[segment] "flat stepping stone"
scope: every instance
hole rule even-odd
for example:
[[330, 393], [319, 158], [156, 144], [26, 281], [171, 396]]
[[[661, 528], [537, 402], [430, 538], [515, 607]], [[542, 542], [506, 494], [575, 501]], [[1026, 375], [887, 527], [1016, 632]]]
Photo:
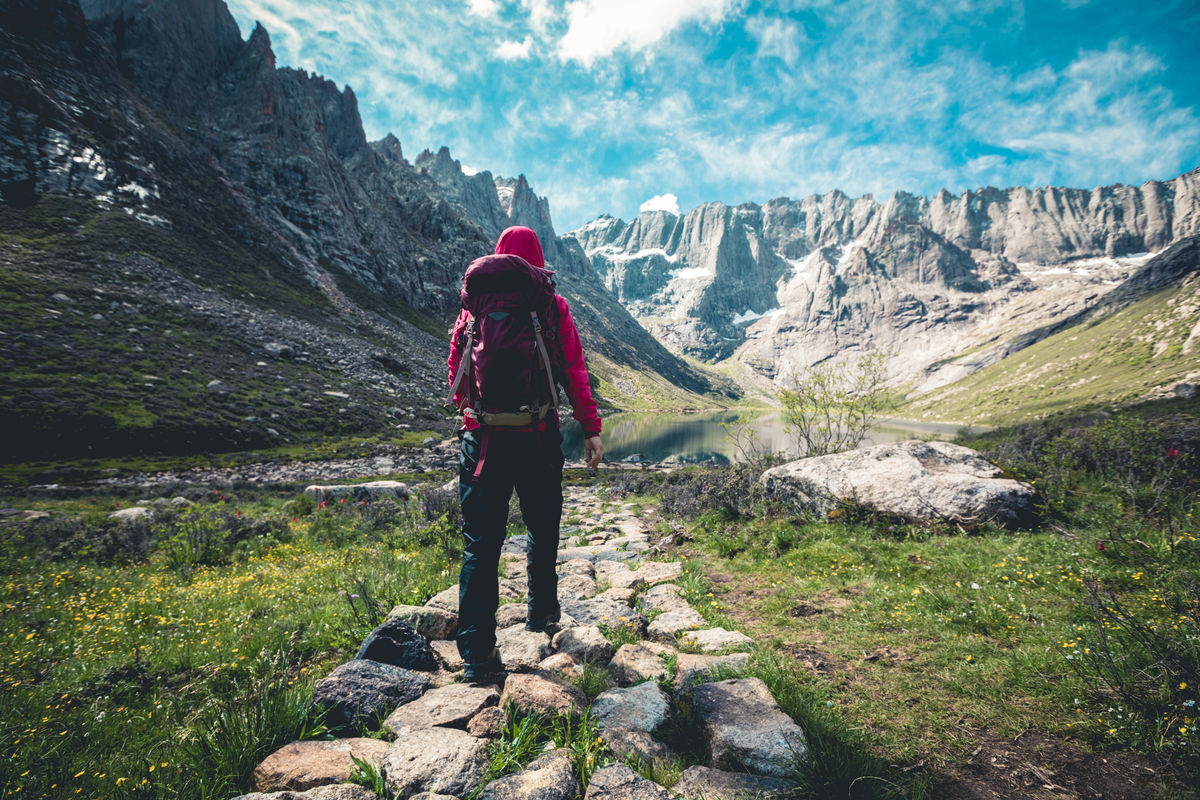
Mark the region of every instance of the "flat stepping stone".
[[267, 793], [256, 792], [236, 797], [232, 800], [378, 800], [377, 795], [364, 787], [353, 784], [342, 783], [315, 788], [304, 792], [287, 791]]
[[583, 599], [596, 594], [597, 590], [597, 582], [595, 578], [581, 574], [570, 574], [559, 578], [557, 590], [559, 599]]
[[642, 561], [636, 570], [636, 574], [644, 579], [647, 586], [652, 586], [675, 580], [683, 574], [683, 563], [676, 562]]
[[438, 726], [444, 727], [465, 728], [470, 719], [483, 709], [498, 704], [500, 692], [493, 687], [464, 684], [451, 684], [430, 691], [419, 698], [399, 707], [386, 718], [383, 727], [400, 736], [405, 730], [414, 730]]
[[668, 671], [663, 655], [675, 652], [671, 648], [655, 645], [649, 642], [642, 642], [633, 644], [624, 644], [619, 648], [609, 664], [609, 670], [618, 685], [626, 686], [668, 675]]
[[425, 791], [462, 797], [473, 791], [482, 778], [488, 761], [486, 740], [474, 737], [463, 731], [451, 728], [434, 727], [410, 732], [390, 745], [384, 758], [383, 769], [388, 789], [404, 798]]
[[553, 637], [552, 646], [556, 653], [569, 655], [580, 661], [587, 662], [607, 662], [613, 657], [614, 647], [604, 636], [596, 625], [582, 625], [561, 630]]
[[591, 779], [584, 800], [671, 800], [671, 795], [666, 789], [640, 776], [630, 768], [622, 764], [612, 764], [596, 770]]
[[367, 660], [354, 660], [337, 667], [314, 687], [312, 704], [325, 712], [327, 724], [333, 729], [364, 724], [374, 724], [378, 718], [389, 713], [401, 704], [409, 702], [424, 694], [433, 684], [427, 675], [398, 667]]
[[356, 659], [364, 659], [409, 669], [423, 671], [435, 671], [438, 665], [430, 646], [411, 624], [402, 618], [389, 616], [384, 622], [377, 627], [365, 638], [356, 655]]
[[429, 643], [434, 653], [446, 670], [453, 672], [464, 668], [464, 662], [458, 650], [456, 641], [452, 640], [434, 640]]
[[698, 684], [711, 682], [713, 672], [732, 671], [742, 672], [748, 665], [750, 658], [749, 653], [738, 653], [718, 656], [678, 653], [676, 663], [677, 669], [675, 682], [677, 691], [684, 691]]
[[496, 614], [496, 626], [498, 630], [511, 627], [517, 625], [522, 625], [528, 620], [528, 609], [526, 603], [506, 603], [498, 607]]
[[499, 649], [502, 662], [507, 670], [533, 670], [547, 657], [552, 653], [550, 637], [545, 633], [527, 631], [522, 624], [498, 630], [496, 634], [496, 645]]
[[680, 758], [670, 747], [656, 739], [647, 731], [616, 728], [605, 728], [600, 731], [600, 736], [613, 752], [618, 760], [623, 760], [629, 756], [635, 756], [641, 759], [647, 759], [657, 764], [666, 764]]
[[604, 574], [601, 580], [607, 581], [611, 588], [631, 590], [639, 590], [647, 586], [646, 580], [640, 576], [640, 571], [635, 571], [628, 569], [614, 571]]
[[781, 779], [744, 773], [723, 771], [701, 766], [692, 766], [685, 770], [672, 790], [677, 796], [687, 798], [703, 798], [707, 800], [782, 800], [794, 796], [795, 784]]
[[438, 607], [428, 606], [397, 605], [388, 613], [388, 619], [396, 618], [404, 620], [413, 626], [420, 635], [429, 640], [439, 640], [452, 639], [455, 635], [458, 622], [457, 614]]
[[591, 625], [606, 625], [610, 627], [618, 627], [622, 625], [630, 625], [644, 631], [646, 623], [645, 617], [635, 611], [627, 604], [605, 599], [592, 598], [578, 601], [561, 601], [562, 609], [580, 624]]
[[784, 777], [793, 776], [799, 763], [808, 756], [803, 730], [781, 710], [764, 683], [758, 678], [743, 678], [696, 686], [692, 692], [693, 708], [703, 725], [713, 767], [718, 769]]
[[571, 655], [567, 653], [555, 653], [541, 662], [538, 667], [539, 671], [544, 671], [561, 674], [571, 673], [574, 674], [579, 671], [579, 662]]
[[631, 687], [606, 690], [598, 696], [591, 707], [591, 713], [600, 728], [619, 728], [652, 732], [666, 721], [670, 713], [670, 700], [654, 681], [647, 681]]
[[698, 612], [690, 608], [666, 612], [660, 615], [651, 621], [648, 627], [648, 636], [653, 639], [670, 643], [675, 643], [678, 633], [695, 631], [708, 623]]
[[572, 754], [570, 750], [562, 748], [548, 752], [536, 759], [520, 772], [489, 783], [478, 800], [575, 800], [583, 789], [573, 767]]
[[719, 652], [728, 649], [742, 649], [747, 648], [753, 644], [753, 640], [749, 637], [742, 633], [721, 628], [713, 628], [704, 630], [689, 631], [682, 634], [679, 640], [684, 644], [696, 646], [706, 653]]
[[587, 707], [586, 695], [580, 689], [549, 673], [540, 672], [528, 674], [512, 674], [507, 677], [499, 704], [501, 709], [511, 702], [524, 711], [535, 711], [552, 715], [559, 713], [578, 714], [582, 715]]
[[572, 559], [564, 562], [560, 565], [559, 571], [564, 574], [577, 574], [595, 578], [596, 573], [595, 567], [590, 560], [584, 559]]
[[597, 598], [611, 600], [621, 603], [629, 604], [636, 593], [633, 589], [625, 588], [610, 588], [596, 595]]
[[459, 609], [459, 586], [456, 584], [431, 597], [424, 605], [428, 607], [439, 608], [451, 612], [457, 616]]
[[380, 764], [388, 748], [388, 742], [367, 738], [349, 738], [330, 741], [301, 741], [288, 744], [275, 751], [253, 770], [252, 785], [257, 792], [277, 792], [282, 791], [303, 792], [316, 787], [347, 782], [354, 767], [353, 758]]
[[569, 547], [559, 549], [558, 560], [563, 562], [575, 559], [585, 559], [593, 563], [611, 561], [626, 562], [638, 559], [638, 553], [628, 550], [621, 550], [612, 545], [605, 544], [597, 546]]
[[682, 590], [674, 584], [667, 583], [653, 586], [639, 595], [639, 603], [642, 609], [648, 612], [653, 611], [669, 612], [691, 607], [682, 596]]

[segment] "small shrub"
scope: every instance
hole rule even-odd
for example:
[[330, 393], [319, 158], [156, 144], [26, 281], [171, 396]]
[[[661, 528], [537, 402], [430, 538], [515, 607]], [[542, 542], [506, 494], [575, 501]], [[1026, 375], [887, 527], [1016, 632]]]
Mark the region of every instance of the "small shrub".
[[173, 568], [218, 564], [226, 561], [229, 553], [227, 539], [230, 532], [219, 509], [209, 506], [193, 506], [184, 510], [174, 522], [157, 525], [155, 530], [158, 535], [159, 547], [164, 554], [167, 564]]

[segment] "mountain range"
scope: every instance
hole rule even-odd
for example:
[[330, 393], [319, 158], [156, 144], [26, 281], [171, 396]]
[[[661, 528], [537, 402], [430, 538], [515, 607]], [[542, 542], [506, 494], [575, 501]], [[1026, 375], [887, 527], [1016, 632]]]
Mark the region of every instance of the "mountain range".
[[597, 395], [606, 408], [681, 410], [729, 405], [747, 390], [766, 395], [816, 363], [846, 364], [874, 347], [889, 350], [894, 380], [927, 398], [984, 375], [1019, 351], [1135, 308], [1154, 293], [1171, 292], [1169, 320], [1154, 318], [1162, 340], [1149, 343], [1158, 371], [1144, 377], [1146, 391], [1199, 377], [1193, 355], [1195, 241], [1200, 232], [1200, 171], [1167, 182], [1094, 189], [991, 189], [933, 197], [851, 198], [841, 193], [734, 206], [711, 202], [681, 216], [656, 210], [628, 223], [605, 215], [562, 237], [554, 229], [549, 204], [525, 180], [465, 170], [446, 148], [407, 158], [397, 136], [367, 141], [352, 89], [278, 63], [261, 24], [244, 40], [222, 0], [12, 0], [0, 7], [0, 303], [0, 421], [10, 433], [4, 460], [22, 462], [259, 449], [297, 450], [318, 439], [419, 438], [452, 424], [440, 401], [446, 377], [446, 327], [458, 309], [462, 270], [512, 224], [536, 230], [582, 333]]

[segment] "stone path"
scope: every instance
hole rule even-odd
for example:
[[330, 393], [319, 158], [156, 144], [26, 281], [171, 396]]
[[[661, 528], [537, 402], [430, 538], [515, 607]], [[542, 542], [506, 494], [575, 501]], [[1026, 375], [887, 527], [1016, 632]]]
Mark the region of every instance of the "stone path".
[[[739, 633], [709, 626], [673, 582], [684, 575], [683, 564], [660, 555], [653, 531], [629, 504], [606, 504], [591, 488], [567, 487], [559, 557], [561, 629], [552, 636], [524, 630], [524, 536], [505, 542], [497, 640], [507, 672], [494, 686], [461, 683], [461, 664], [452, 638], [457, 614], [457, 586], [434, 597], [424, 606], [400, 606], [365, 640], [357, 658], [337, 668], [315, 688], [314, 701], [328, 710], [331, 721], [380, 727], [385, 740], [356, 738], [352, 729], [335, 741], [291, 743], [268, 757], [253, 775], [256, 792], [237, 800], [320, 800], [327, 797], [368, 798], [375, 795], [346, 784], [356, 759], [374, 761], [391, 791], [401, 798], [461, 800], [476, 791], [487, 767], [487, 741], [503, 733], [506, 704], [547, 713], [583, 713], [588, 707], [586, 695], [569, 681], [590, 664], [606, 665], [613, 683], [589, 708], [602, 736], [619, 760], [633, 754], [645, 761], [670, 761], [677, 756], [653, 735], [668, 721], [680, 696], [688, 697], [707, 762], [687, 769], [674, 788], [660, 787], [619, 762], [596, 771], [584, 795], [566, 751], [549, 751], [521, 772], [492, 782], [482, 791], [482, 798], [708, 798], [784, 798], [792, 788], [786, 779], [806, 752], [804, 733], [776, 704], [765, 684], [756, 677], [709, 681], [714, 667], [735, 671], [747, 664], [750, 639]], [[617, 628], [639, 640], [615, 648], [606, 635]]]

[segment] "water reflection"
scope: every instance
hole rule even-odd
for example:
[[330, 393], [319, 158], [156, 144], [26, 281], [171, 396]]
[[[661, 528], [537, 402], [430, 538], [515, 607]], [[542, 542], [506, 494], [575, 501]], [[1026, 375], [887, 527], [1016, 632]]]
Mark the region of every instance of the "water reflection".
[[[738, 446], [729, 429], [745, 413], [728, 411], [677, 415], [654, 413], [624, 413], [605, 417], [603, 437], [606, 461], [619, 461], [634, 455], [653, 461], [729, 463], [739, 458]], [[915, 438], [951, 440], [962, 427], [952, 424], [917, 422], [902, 420], [881, 420], [871, 431], [864, 445]], [[781, 415], [776, 412], [763, 412], [753, 416], [745, 424], [763, 446], [771, 451], [793, 456], [797, 453], [794, 439], [785, 432]], [[583, 457], [583, 437], [579, 425], [572, 420], [563, 426], [563, 451], [570, 460]]]

